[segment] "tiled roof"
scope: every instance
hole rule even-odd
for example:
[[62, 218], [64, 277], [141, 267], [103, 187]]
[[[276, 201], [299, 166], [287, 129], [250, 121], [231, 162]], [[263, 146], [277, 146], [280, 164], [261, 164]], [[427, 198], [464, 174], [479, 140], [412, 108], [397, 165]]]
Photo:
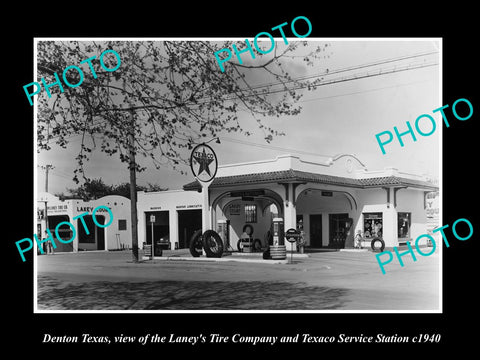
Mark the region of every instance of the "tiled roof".
[[[430, 190], [437, 190], [438, 187], [428, 182], [393, 176], [371, 178], [365, 179], [357, 179], [321, 174], [299, 171], [290, 169], [290, 170], [275, 171], [271, 172], [247, 174], [230, 176], [216, 177], [210, 186], [212, 188], [235, 185], [262, 184], [267, 183], [290, 182], [307, 182], [334, 185], [358, 188], [367, 188], [387, 186], [404, 186], [415, 187]], [[198, 180], [184, 185], [184, 190], [199, 190], [201, 186]]]
[[430, 189], [434, 190], [438, 190], [438, 186], [437, 186], [432, 183], [424, 181], [405, 178], [393, 176], [389, 176], [385, 177], [381, 177], [362, 179], [358, 179], [363, 185], [366, 188], [374, 186], [376, 187], [380, 186], [393, 185], [414, 187]]

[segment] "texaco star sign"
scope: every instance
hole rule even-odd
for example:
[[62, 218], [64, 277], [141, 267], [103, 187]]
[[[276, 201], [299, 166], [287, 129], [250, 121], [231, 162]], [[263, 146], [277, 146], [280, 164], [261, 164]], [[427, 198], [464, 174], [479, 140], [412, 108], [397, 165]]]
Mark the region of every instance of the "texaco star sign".
[[218, 165], [217, 158], [215, 153], [211, 147], [205, 144], [198, 144], [192, 151], [190, 158], [190, 165], [193, 173], [195, 177], [199, 180], [203, 182], [208, 182], [212, 180], [215, 176], [217, 171]]

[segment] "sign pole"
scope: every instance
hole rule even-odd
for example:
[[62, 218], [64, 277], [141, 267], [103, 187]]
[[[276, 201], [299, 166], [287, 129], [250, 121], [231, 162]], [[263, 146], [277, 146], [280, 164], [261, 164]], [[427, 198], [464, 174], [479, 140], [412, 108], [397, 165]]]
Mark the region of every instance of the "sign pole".
[[[202, 193], [202, 235], [208, 230], [212, 230], [213, 226], [211, 216], [209, 198], [209, 186], [213, 181], [217, 172], [218, 166], [218, 160], [215, 153], [211, 147], [205, 143], [201, 143], [193, 148], [190, 157], [190, 166], [195, 179], [201, 183]], [[202, 250], [203, 255], [207, 255], [204, 248]]]
[[150, 260], [153, 260], [154, 256], [154, 229], [155, 215], [151, 215], [150, 218], [151, 225], [152, 243]]
[[290, 244], [291, 248], [291, 255], [290, 264], [293, 264], [293, 249], [294, 243], [296, 243], [301, 235], [299, 231], [293, 228], [289, 228], [285, 233], [285, 237], [286, 239]]
[[152, 247], [151, 260], [153, 260], [154, 244], [154, 230], [153, 221], [151, 224], [152, 243]]

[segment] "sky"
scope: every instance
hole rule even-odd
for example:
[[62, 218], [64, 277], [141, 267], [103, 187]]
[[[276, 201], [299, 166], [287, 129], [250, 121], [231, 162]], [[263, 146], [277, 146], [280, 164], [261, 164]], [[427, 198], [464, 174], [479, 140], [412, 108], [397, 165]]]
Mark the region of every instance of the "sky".
[[[305, 93], [299, 103], [302, 107], [301, 113], [295, 116], [264, 119], [265, 124], [285, 133], [285, 136], [276, 136], [268, 145], [251, 114], [240, 112], [239, 117], [242, 127], [252, 132], [251, 136], [235, 133], [220, 133], [220, 144], [210, 142], [217, 155], [219, 165], [268, 159], [284, 154], [291, 154], [307, 160], [324, 160], [324, 156], [332, 156], [343, 153], [356, 155], [366, 166], [368, 170], [378, 170], [388, 167], [394, 167], [401, 171], [438, 178], [441, 158], [440, 142], [443, 125], [439, 114], [431, 111], [442, 106], [441, 99], [441, 42], [436, 39], [367, 39], [363, 40], [319, 39], [307, 39], [312, 46], [328, 43], [329, 57], [321, 60], [318, 65], [308, 70], [310, 74], [322, 74], [328, 69], [329, 75], [324, 76], [324, 84], [313, 91], [301, 90]], [[75, 161], [80, 145], [80, 137], [72, 138], [66, 150], [53, 145], [51, 150], [37, 153], [37, 166], [49, 164], [55, 166], [49, 173], [49, 193], [66, 193], [67, 189], [79, 186], [72, 181]], [[102, 178], [106, 184], [118, 184], [130, 181], [127, 167], [116, 156], [111, 157], [95, 150], [86, 165], [86, 175], [90, 178]], [[406, 120], [414, 127], [415, 121], [422, 114], [431, 115], [436, 121], [438, 127], [432, 135], [424, 137], [417, 134], [417, 142], [413, 141], [409, 135], [403, 137], [406, 146], [401, 147], [396, 139], [386, 146], [386, 155], [382, 154], [374, 135], [384, 131], [392, 131], [395, 125], [401, 133], [407, 130]], [[187, 176], [168, 168], [157, 170], [149, 160], [144, 163], [148, 170], [137, 174], [137, 183], [143, 185], [151, 183], [172, 189], [181, 189], [183, 185], [194, 180], [189, 167], [182, 167]], [[428, 55], [345, 71], [349, 68], [426, 53], [434, 53]], [[45, 191], [45, 171], [37, 167], [37, 191]], [[397, 70], [432, 63], [439, 65], [374, 76], [381, 68], [383, 73], [392, 70]], [[418, 124], [424, 133], [429, 132], [432, 125], [424, 119]], [[370, 77], [348, 81], [353, 75]], [[304, 70], [298, 67], [303, 74]]]

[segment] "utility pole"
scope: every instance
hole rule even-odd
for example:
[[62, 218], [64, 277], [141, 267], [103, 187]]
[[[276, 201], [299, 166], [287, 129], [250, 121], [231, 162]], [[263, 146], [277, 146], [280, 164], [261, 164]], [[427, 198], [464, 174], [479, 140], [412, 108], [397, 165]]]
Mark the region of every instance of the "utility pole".
[[[39, 167], [45, 170], [45, 193], [48, 193], [48, 177], [49, 169], [53, 169], [54, 167], [50, 164], [46, 164], [48, 165], [42, 166]], [[45, 230], [44, 228], [45, 234], [48, 227], [48, 202], [47, 197], [45, 197], [44, 202], [45, 206], [44, 209], [45, 209], [44, 213], [45, 223]]]
[[48, 164], [44, 167], [45, 169], [45, 175], [46, 173], [45, 181], [45, 192], [48, 192], [48, 177], [49, 169], [53, 169], [53, 166], [49, 164]]
[[[131, 219], [132, 241], [132, 259], [134, 263], [138, 262], [138, 241], [137, 218], [137, 204], [136, 181], [136, 173], [135, 150], [135, 138], [134, 134], [135, 128], [135, 122], [133, 113], [133, 109], [129, 112], [130, 116], [130, 122], [131, 124], [129, 134], [129, 160], [130, 182], [131, 211]], [[153, 245], [152, 247], [152, 255], [153, 253]]]

